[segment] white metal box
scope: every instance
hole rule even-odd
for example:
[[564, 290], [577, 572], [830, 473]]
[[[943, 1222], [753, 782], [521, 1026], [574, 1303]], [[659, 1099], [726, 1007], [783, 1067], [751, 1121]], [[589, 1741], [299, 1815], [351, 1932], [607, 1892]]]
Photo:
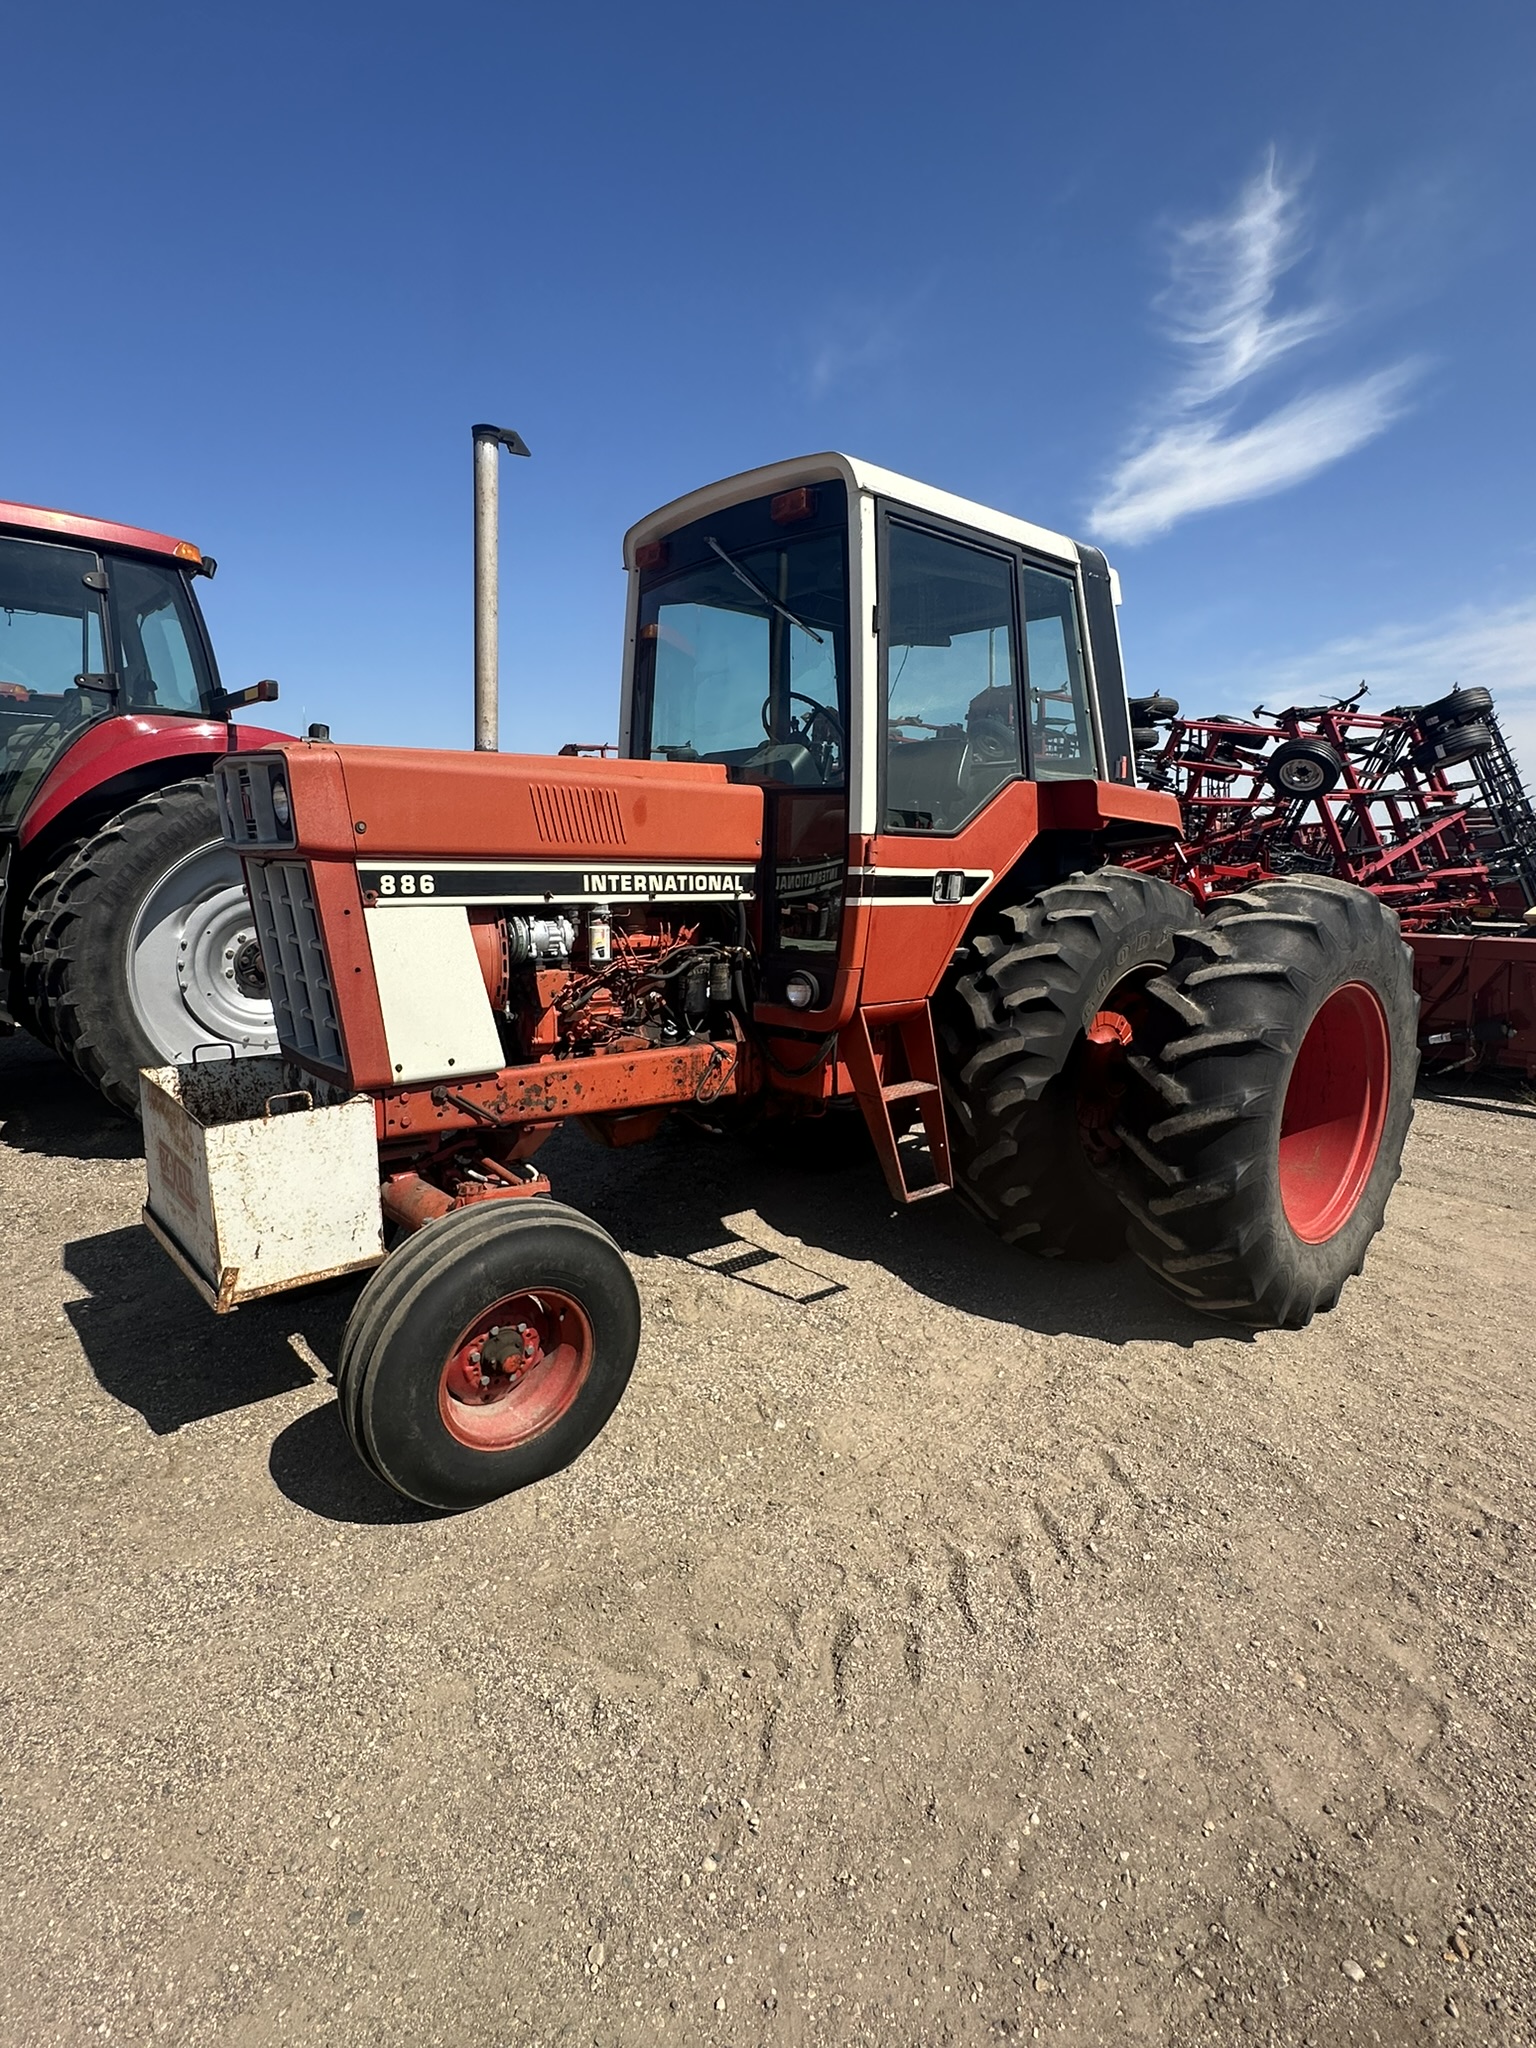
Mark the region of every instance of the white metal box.
[[149, 1181], [142, 1221], [213, 1308], [221, 1313], [252, 1299], [372, 1266], [384, 1258], [374, 1103], [363, 1094], [316, 1107], [313, 1088], [292, 1088], [293, 1071], [279, 1058], [253, 1058], [141, 1070], [141, 1103]]

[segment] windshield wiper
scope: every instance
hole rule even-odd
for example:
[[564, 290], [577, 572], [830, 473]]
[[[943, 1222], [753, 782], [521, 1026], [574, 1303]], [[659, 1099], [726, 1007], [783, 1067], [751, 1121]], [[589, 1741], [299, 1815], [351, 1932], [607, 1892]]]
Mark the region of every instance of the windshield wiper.
[[731, 570], [733, 574], [761, 600], [791, 624], [797, 627], [819, 645], [824, 644], [824, 636], [814, 630], [772, 595], [738, 562], [725, 550], [713, 536], [706, 536], [706, 543]]

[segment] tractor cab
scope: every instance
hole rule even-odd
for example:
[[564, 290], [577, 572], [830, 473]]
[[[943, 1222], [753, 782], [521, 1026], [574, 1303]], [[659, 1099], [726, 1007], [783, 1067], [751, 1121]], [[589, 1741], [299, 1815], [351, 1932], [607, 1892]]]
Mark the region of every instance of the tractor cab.
[[0, 835], [15, 833], [35, 792], [55, 762], [91, 725], [124, 713], [169, 715], [208, 720], [225, 716], [211, 649], [189, 578], [213, 569], [192, 542], [27, 506], [0, 503]]
[[[757, 936], [767, 1000], [815, 1014], [833, 1011], [847, 905], [856, 901], [958, 911], [959, 918], [1040, 829], [1039, 788], [1062, 782], [1135, 789], [1131, 735], [1114, 608], [1117, 585], [1101, 554], [1066, 537], [842, 455], [823, 454], [756, 470], [693, 493], [648, 516], [625, 537], [630, 593], [620, 751], [633, 758], [723, 764], [731, 780], [761, 785], [765, 798], [765, 886]], [[941, 966], [951, 919], [924, 917], [900, 934]], [[896, 931], [884, 918], [874, 968]]]

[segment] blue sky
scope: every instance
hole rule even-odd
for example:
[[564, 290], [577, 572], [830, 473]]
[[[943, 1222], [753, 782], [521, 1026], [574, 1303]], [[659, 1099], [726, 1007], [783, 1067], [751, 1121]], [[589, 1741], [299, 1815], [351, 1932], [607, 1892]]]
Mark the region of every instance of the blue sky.
[[1494, 687], [1536, 776], [1536, 121], [1536, 9], [1507, 0], [1369, 5], [917, 4], [475, 6], [370, 6], [12, 8], [5, 29], [5, 312], [0, 324], [0, 494], [152, 524], [194, 538], [222, 561], [205, 599], [228, 684], [278, 675], [286, 723], [327, 718], [340, 739], [469, 743], [469, 433], [480, 417], [518, 427], [534, 460], [503, 465], [503, 745], [537, 749], [613, 733], [622, 619], [621, 531], [641, 513], [695, 485], [762, 461], [833, 446], [1104, 544], [1124, 578], [1123, 632], [1133, 684], [1209, 710], [1304, 699], [1367, 677], [1380, 704], [1480, 680]]

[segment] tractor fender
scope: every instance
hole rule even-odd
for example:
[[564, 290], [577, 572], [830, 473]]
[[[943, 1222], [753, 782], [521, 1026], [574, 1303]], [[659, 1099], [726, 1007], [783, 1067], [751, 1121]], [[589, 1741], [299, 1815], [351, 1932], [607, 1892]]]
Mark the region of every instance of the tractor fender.
[[29, 848], [86, 798], [105, 817], [149, 790], [203, 771], [229, 750], [243, 751], [283, 743], [289, 736], [256, 726], [230, 726], [220, 721], [135, 712], [108, 718], [86, 727], [41, 781], [19, 825], [18, 846]]
[[[14, 969], [24, 910], [32, 888], [63, 848], [93, 833], [111, 817], [154, 790], [208, 771], [230, 748], [231, 728], [221, 721], [133, 713], [88, 726], [55, 763], [33, 794], [0, 873], [0, 969]], [[256, 726], [234, 726], [234, 747], [241, 752], [282, 742], [289, 736]]]

